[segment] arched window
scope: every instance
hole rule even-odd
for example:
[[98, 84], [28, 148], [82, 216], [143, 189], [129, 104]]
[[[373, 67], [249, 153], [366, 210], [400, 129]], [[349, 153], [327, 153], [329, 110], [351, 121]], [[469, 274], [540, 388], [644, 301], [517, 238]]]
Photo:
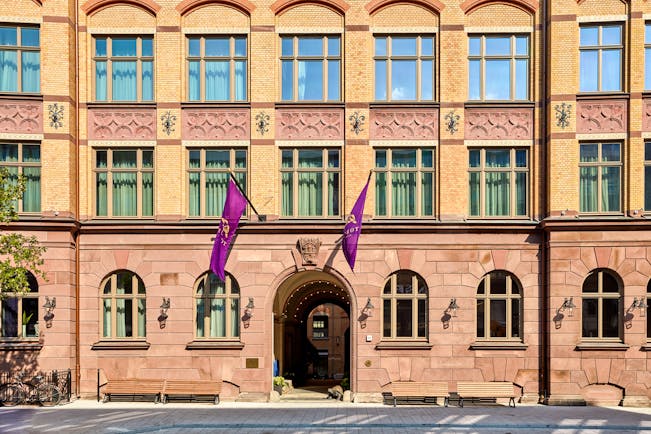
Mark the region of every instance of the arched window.
[[383, 338], [394, 339], [427, 339], [428, 312], [428, 288], [423, 278], [411, 271], [402, 270], [393, 274], [387, 279], [382, 296]]
[[606, 270], [593, 270], [584, 281], [582, 292], [582, 338], [612, 338], [620, 338], [621, 310], [620, 302], [621, 296], [621, 289], [617, 279], [614, 274]]
[[145, 286], [141, 278], [131, 271], [121, 270], [111, 274], [103, 281], [101, 298], [102, 302], [102, 329], [104, 338], [144, 338], [146, 334], [146, 297]]
[[513, 340], [522, 341], [521, 329], [522, 291], [519, 283], [515, 277], [506, 271], [494, 271], [485, 275], [480, 282], [477, 291], [476, 307], [477, 329], [477, 338], [481, 340]]
[[236, 280], [227, 273], [224, 282], [213, 273], [209, 272], [201, 276], [197, 281], [195, 287], [195, 300], [196, 314], [195, 318], [197, 339], [235, 339], [239, 337], [239, 309], [240, 291]]
[[29, 291], [21, 294], [15, 293], [4, 293], [0, 300], [0, 337], [5, 338], [19, 338], [26, 339], [38, 337], [38, 321], [39, 317], [38, 306], [38, 284], [34, 275], [26, 271], [26, 275], [29, 287]]

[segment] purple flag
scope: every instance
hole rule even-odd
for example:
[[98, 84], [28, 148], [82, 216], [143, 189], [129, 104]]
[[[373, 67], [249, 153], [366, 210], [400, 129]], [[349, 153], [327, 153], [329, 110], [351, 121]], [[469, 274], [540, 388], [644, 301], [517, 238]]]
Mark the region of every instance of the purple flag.
[[354, 205], [351, 212], [348, 216], [346, 222], [343, 232], [342, 246], [344, 255], [351, 269], [353, 271], [356, 257], [358, 241], [361, 232], [363, 213], [366, 195], [370, 179], [370, 175], [366, 183]]
[[220, 279], [225, 280], [225, 274], [224, 270], [230, 244], [238, 227], [239, 221], [246, 206], [247, 201], [231, 178], [229, 182], [223, 211], [219, 227], [215, 239], [210, 262], [210, 268]]

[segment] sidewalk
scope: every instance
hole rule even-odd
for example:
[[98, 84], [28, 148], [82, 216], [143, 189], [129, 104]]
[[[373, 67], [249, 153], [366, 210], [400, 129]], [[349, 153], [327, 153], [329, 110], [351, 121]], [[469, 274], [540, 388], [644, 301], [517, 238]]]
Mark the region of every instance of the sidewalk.
[[138, 403], [100, 403], [88, 400], [81, 400], [54, 408], [23, 407], [19, 408], [0, 408], [0, 433], [37, 433], [52, 432], [73, 433], [148, 433], [152, 432], [169, 433], [324, 433], [436, 433], [447, 432], [472, 433], [476, 432], [519, 433], [526, 431], [532, 433], [624, 433], [651, 432], [651, 408], [591, 407], [554, 407], [538, 405], [518, 405], [515, 409], [504, 406], [479, 406], [467, 405], [463, 408], [431, 406], [400, 406], [396, 408], [379, 404], [355, 404], [330, 401], [311, 403], [247, 403], [223, 402], [218, 405], [177, 403], [168, 404]]

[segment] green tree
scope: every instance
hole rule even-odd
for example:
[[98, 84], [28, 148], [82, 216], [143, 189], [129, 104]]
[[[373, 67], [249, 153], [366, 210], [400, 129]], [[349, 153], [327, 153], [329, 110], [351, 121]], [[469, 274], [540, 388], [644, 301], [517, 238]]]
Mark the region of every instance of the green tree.
[[7, 228], [12, 221], [19, 220], [16, 208], [18, 201], [22, 198], [25, 187], [25, 180], [23, 176], [17, 176], [4, 167], [0, 167], [0, 221], [4, 229], [0, 234], [0, 298], [7, 293], [24, 293], [30, 291], [27, 275], [28, 270], [34, 274], [45, 278], [45, 274], [41, 269], [43, 262], [42, 256], [46, 248], [40, 245], [36, 237], [14, 232], [7, 232]]

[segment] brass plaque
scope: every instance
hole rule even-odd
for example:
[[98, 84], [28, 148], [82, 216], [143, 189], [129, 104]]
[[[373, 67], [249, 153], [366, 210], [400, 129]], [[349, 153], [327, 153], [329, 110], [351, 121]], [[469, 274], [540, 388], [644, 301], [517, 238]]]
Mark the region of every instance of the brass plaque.
[[246, 368], [258, 368], [259, 366], [258, 358], [246, 358]]

